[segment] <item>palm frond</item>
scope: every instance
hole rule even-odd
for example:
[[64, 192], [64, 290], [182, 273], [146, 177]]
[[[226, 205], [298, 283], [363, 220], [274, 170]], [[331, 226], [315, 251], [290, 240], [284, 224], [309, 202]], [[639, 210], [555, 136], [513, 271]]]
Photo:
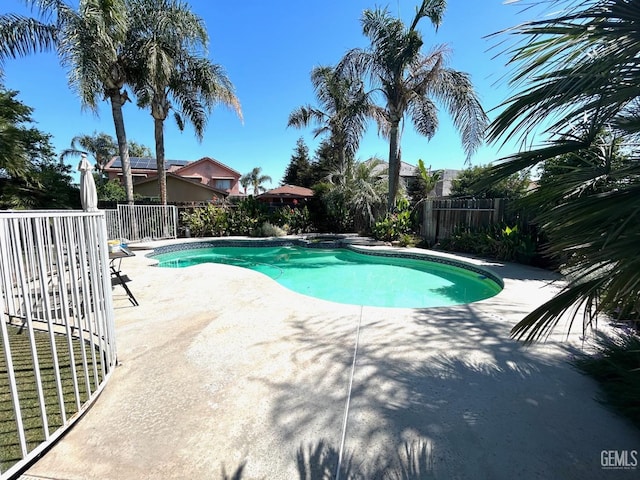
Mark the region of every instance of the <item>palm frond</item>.
[[612, 118], [640, 94], [639, 88], [640, 72], [638, 60], [640, 53], [640, 44], [637, 40], [637, 26], [640, 10], [635, 3], [624, 0], [606, 0], [598, 2], [586, 2], [568, 13], [536, 22], [530, 22], [507, 32], [524, 40], [510, 51], [510, 63], [518, 67], [510, 83], [515, 87], [525, 82], [528, 86], [501, 105], [504, 109], [491, 126], [488, 137], [493, 141], [501, 137], [506, 141], [516, 136], [525, 134], [534, 126], [544, 120], [552, 125], [555, 130], [585, 113], [589, 115], [592, 111], [605, 105]]
[[321, 111], [316, 109], [309, 105], [305, 105], [297, 108], [290, 114], [287, 126], [291, 126], [299, 128], [310, 125], [309, 124], [313, 121], [320, 123], [325, 118], [325, 114]]
[[18, 15], [10, 14], [0, 15], [0, 62], [7, 58], [14, 58], [38, 52], [47, 51], [53, 49], [57, 42], [58, 34], [58, 29], [56, 25], [43, 23], [35, 19]]
[[416, 14], [409, 30], [414, 30], [422, 18], [428, 18], [437, 30], [442, 22], [446, 8], [446, 0], [423, 0], [421, 6], [416, 8]]
[[408, 111], [412, 121], [418, 133], [430, 140], [434, 136], [439, 124], [437, 107], [431, 99], [425, 96], [418, 96], [416, 95], [409, 104]]
[[369, 93], [365, 92], [363, 81], [359, 78], [350, 76], [351, 70], [344, 65], [345, 68], [335, 68], [324, 66], [314, 68], [311, 73], [311, 80], [320, 107], [305, 106], [299, 107], [289, 115], [288, 126], [302, 127], [314, 123], [318, 126], [314, 131], [314, 137], [327, 133], [333, 149], [342, 164], [349, 158], [353, 158], [358, 150], [360, 140], [366, 129], [368, 117], [371, 115], [373, 107]]
[[528, 343], [547, 338], [560, 322], [564, 315], [569, 315], [569, 331], [580, 311], [583, 307], [583, 329], [589, 328], [594, 318], [590, 307], [595, 303], [600, 289], [604, 284], [603, 279], [594, 279], [584, 282], [574, 283], [526, 316], [512, 328], [511, 334], [515, 339], [523, 340]]
[[536, 219], [549, 237], [548, 254], [559, 259], [569, 283], [563, 293], [530, 314], [516, 326], [513, 333], [530, 341], [542, 337], [551, 331], [566, 312], [584, 307], [586, 327], [600, 312], [615, 309], [626, 311], [637, 311], [640, 306], [638, 295], [640, 291], [640, 259], [635, 253], [640, 236], [640, 164], [623, 156], [618, 159], [620, 148], [608, 148], [607, 142], [619, 145], [615, 136], [609, 139], [600, 137], [596, 146], [572, 152], [575, 165], [566, 167], [544, 182], [527, 199], [528, 204], [538, 206], [539, 213]]
[[453, 119], [454, 125], [461, 135], [463, 149], [469, 159], [482, 143], [485, 136], [485, 131], [489, 122], [488, 118], [478, 99], [471, 81], [467, 74], [452, 69], [442, 68], [440, 72], [440, 78], [433, 86], [433, 95], [443, 102]]

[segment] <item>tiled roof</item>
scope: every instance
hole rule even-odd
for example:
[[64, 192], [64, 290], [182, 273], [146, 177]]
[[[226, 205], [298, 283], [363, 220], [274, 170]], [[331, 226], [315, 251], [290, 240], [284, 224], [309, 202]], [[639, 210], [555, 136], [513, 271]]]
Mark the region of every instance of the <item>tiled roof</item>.
[[313, 196], [313, 190], [309, 189], [309, 188], [292, 185], [284, 185], [277, 188], [269, 190], [259, 196], [270, 196], [293, 197], [308, 197]]

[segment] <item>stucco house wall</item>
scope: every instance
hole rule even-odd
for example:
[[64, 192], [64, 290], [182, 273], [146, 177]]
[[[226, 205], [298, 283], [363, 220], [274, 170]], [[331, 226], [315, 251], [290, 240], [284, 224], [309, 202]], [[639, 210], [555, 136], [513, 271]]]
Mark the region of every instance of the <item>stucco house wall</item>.
[[197, 161], [189, 164], [175, 171], [177, 175], [199, 181], [204, 184], [216, 189], [225, 191], [231, 195], [240, 195], [239, 185], [240, 173], [208, 157], [205, 157]]
[[[207, 202], [216, 199], [221, 200], [225, 197], [224, 193], [215, 191], [208, 187], [189, 180], [178, 178], [172, 175], [167, 175], [167, 201], [172, 203], [175, 202]], [[134, 193], [146, 197], [160, 198], [159, 187], [156, 177], [142, 183], [134, 184]]]

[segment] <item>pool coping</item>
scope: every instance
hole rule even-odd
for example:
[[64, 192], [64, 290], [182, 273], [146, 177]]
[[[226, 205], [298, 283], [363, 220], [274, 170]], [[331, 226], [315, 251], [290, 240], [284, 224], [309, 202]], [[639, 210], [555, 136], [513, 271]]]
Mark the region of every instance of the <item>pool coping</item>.
[[374, 245], [355, 245], [350, 241], [351, 237], [319, 241], [315, 241], [313, 237], [275, 238], [271, 237], [259, 239], [220, 238], [208, 240], [178, 242], [155, 247], [152, 252], [145, 254], [147, 258], [154, 259], [155, 256], [179, 251], [221, 247], [262, 247], [269, 246], [280, 247], [295, 246], [316, 249], [343, 249], [366, 255], [393, 258], [403, 258], [417, 260], [423, 260], [464, 269], [489, 278], [499, 286], [500, 290], [504, 289], [504, 280], [494, 272], [478, 265], [469, 260], [441, 252], [428, 251], [428, 253], [411, 249]]

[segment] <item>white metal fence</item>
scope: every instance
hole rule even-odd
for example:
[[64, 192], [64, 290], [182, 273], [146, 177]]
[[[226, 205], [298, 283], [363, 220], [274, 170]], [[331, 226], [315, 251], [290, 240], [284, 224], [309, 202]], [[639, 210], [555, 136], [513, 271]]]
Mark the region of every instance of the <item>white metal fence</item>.
[[107, 243], [107, 234], [104, 213], [36, 211], [26, 212], [0, 212], [0, 308], [0, 480], [8, 479], [18, 474], [38, 455], [62, 435], [87, 409], [104, 387], [116, 364], [114, 321]]
[[120, 224], [117, 209], [104, 209], [107, 230], [107, 234], [109, 239], [120, 239], [120, 230], [119, 226]]
[[164, 239], [177, 237], [178, 215], [176, 206], [170, 205], [118, 205], [116, 210], [105, 210], [109, 238], [119, 238], [129, 242]]

